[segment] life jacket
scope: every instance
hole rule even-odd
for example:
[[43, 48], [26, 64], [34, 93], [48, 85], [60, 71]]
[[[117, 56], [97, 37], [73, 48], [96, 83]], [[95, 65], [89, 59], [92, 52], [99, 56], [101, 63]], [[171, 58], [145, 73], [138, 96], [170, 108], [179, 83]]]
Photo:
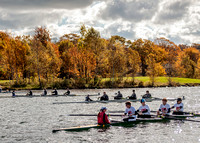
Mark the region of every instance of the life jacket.
[[105, 113], [106, 112], [99, 112], [97, 119], [98, 119], [98, 124], [102, 124], [100, 125], [105, 124], [110, 124], [110, 120], [109, 122], [108, 117]]

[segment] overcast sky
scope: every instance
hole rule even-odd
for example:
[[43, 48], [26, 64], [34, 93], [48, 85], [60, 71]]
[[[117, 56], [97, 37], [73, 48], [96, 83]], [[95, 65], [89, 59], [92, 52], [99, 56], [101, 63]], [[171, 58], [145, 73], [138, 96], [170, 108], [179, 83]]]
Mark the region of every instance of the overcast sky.
[[73, 33], [79, 33], [80, 24], [84, 23], [88, 27], [92, 26], [100, 32], [102, 37], [108, 38], [112, 35], [119, 35], [131, 40], [142, 38], [152, 40], [158, 37], [165, 37], [177, 44], [184, 43], [182, 44], [200, 43], [200, 0], [0, 0], [0, 30], [6, 31], [12, 33], [14, 36], [32, 34], [36, 26], [46, 26], [51, 32], [52, 37], [59, 37], [64, 34]]

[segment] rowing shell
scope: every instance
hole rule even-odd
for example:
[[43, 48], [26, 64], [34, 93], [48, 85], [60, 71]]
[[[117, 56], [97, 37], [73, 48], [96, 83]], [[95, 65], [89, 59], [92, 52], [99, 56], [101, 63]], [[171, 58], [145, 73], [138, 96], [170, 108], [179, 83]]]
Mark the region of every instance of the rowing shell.
[[112, 126], [127, 126], [133, 124], [141, 123], [150, 122], [157, 122], [166, 121], [165, 119], [161, 118], [143, 118], [139, 119], [139, 118], [134, 121], [126, 122], [121, 121], [117, 121], [111, 122], [111, 124], [100, 125], [96, 124], [95, 125], [79, 126], [75, 127], [65, 128], [55, 129], [51, 131], [54, 133], [60, 131], [80, 131], [87, 130], [93, 128], [106, 128]]
[[[71, 94], [69, 95], [44, 95], [46, 96], [42, 95], [34, 95], [30, 96], [26, 95], [22, 95], [8, 96], [1, 96], [0, 98], [12, 98], [25, 97], [31, 98], [34, 97], [69, 97], [82, 96], [87, 96], [85, 95], [79, 95], [75, 94]], [[91, 94], [93, 95], [88, 95], [91, 96], [98, 96], [101, 94]]]
[[60, 131], [80, 131], [87, 130], [93, 128], [106, 128], [112, 126], [126, 126], [134, 124], [150, 122], [167, 122], [167, 121], [176, 119], [179, 120], [185, 119], [189, 117], [196, 117], [193, 115], [169, 115], [171, 116], [166, 116], [159, 118], [160, 117], [144, 118], [137, 118], [136, 120], [127, 122], [119, 121], [111, 121], [111, 124], [99, 125], [98, 124], [94, 125], [81, 126], [65, 128], [55, 129], [51, 131], [54, 133]]
[[[86, 103], [109, 103], [112, 102], [110, 103], [115, 102], [119, 103], [124, 102], [131, 101], [132, 102], [136, 102], [141, 101], [141, 99], [137, 99], [133, 100], [129, 99], [125, 99], [117, 100], [118, 99], [114, 100], [102, 101], [99, 100], [91, 101], [85, 101], [71, 102], [55, 102], [52, 104], [72, 104], [83, 103], [81, 104]], [[144, 99], [147, 101], [145, 102], [159, 101], [163, 99], [160, 98], [152, 97], [153, 98], [148, 98]], [[178, 99], [175, 98], [166, 98], [170, 101], [174, 101]], [[183, 99], [185, 99], [184, 97]]]
[[0, 92], [0, 94], [5, 94], [10, 93], [12, 92], [6, 91], [2, 92]]
[[[121, 100], [114, 100], [102, 101], [98, 100], [94, 101], [86, 101], [72, 102], [55, 102], [52, 104], [69, 104], [84, 103], [103, 103], [118, 102], [119, 103], [129, 101], [135, 102], [140, 101], [140, 99], [134, 100], [123, 99]], [[151, 99], [147, 99], [149, 100], [145, 100], [148, 102], [154, 101]]]

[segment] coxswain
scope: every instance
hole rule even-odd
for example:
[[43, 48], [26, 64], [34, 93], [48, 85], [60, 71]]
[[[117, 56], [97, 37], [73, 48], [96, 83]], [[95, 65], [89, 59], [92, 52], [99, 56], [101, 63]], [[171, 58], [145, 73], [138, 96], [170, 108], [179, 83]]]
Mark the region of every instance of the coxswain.
[[47, 90], [45, 88], [42, 95], [42, 96], [46, 96], [47, 94]]
[[109, 99], [108, 94], [107, 96], [106, 92], [103, 92], [103, 96], [100, 97], [100, 101], [108, 101]]
[[138, 118], [151, 118], [150, 111], [150, 109], [148, 105], [146, 105], [145, 101], [146, 103], [145, 99], [141, 99], [141, 104], [142, 104], [137, 111], [138, 115]]
[[63, 94], [65, 95], [70, 95], [70, 91], [68, 87], [67, 90], [68, 91]]
[[27, 96], [33, 96], [33, 94], [31, 90], [29, 90], [29, 93], [28, 91]]
[[131, 96], [130, 95], [129, 99], [133, 100], [137, 99], [136, 94], [134, 89], [133, 92]]
[[13, 97], [17, 96], [15, 95], [15, 91], [13, 89], [12, 93], [12, 97]]
[[52, 91], [52, 95], [58, 95], [58, 92], [56, 88], [55, 88], [53, 92]]
[[92, 98], [91, 100], [88, 94], [85, 99], [85, 101], [93, 101]]
[[99, 113], [98, 114], [97, 118], [98, 120], [98, 124], [101, 125], [110, 124], [110, 122], [107, 115], [106, 114], [107, 108], [106, 107], [102, 107]]
[[125, 103], [126, 107], [124, 114], [125, 117], [127, 114], [128, 117], [123, 119], [124, 122], [133, 121], [137, 120], [136, 119], [136, 113], [137, 113], [134, 107], [130, 105], [132, 104], [131, 103], [132, 102], [128, 101]]
[[168, 115], [170, 114], [171, 108], [170, 110], [170, 106], [171, 105], [167, 104], [167, 99], [165, 98], [162, 99], [162, 104], [160, 106], [159, 110], [157, 111], [157, 115], [169, 116]]
[[113, 98], [119, 100], [123, 98], [123, 96], [119, 90], [117, 96], [116, 96]]
[[151, 98], [152, 97], [150, 93], [148, 92], [150, 91], [146, 91], [146, 94], [141, 97], [144, 98]]
[[184, 106], [182, 102], [182, 100], [183, 99], [179, 98], [178, 97], [177, 102], [173, 107], [172, 105], [171, 109], [175, 108], [175, 111], [174, 109], [173, 114], [178, 115], [183, 115], [184, 114], [183, 110], [185, 109], [183, 108]]

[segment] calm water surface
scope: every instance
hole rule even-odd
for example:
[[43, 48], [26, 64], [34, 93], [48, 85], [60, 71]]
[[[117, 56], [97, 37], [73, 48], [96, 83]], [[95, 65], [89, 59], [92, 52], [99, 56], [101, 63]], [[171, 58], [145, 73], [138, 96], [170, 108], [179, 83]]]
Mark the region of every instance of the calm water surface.
[[[134, 143], [132, 142], [142, 143], [146, 142], [153, 143], [172, 143], [170, 142], [179, 143], [193, 143], [200, 142], [200, 123], [191, 122], [187, 121], [183, 122], [179, 121], [172, 121], [165, 123], [154, 123], [138, 124], [128, 128], [122, 127], [112, 127], [103, 132], [97, 129], [93, 129], [82, 132], [64, 132], [52, 133], [52, 129], [56, 128], [67, 127], [82, 125], [95, 124], [96, 122], [96, 117], [68, 117], [67, 114], [76, 113], [98, 113], [98, 111], [102, 106], [106, 106], [110, 110], [124, 110], [124, 103], [116, 103], [102, 104], [98, 103], [88, 104], [72, 104], [54, 105], [53, 102], [62, 101], [82, 101], [86, 97], [82, 96], [83, 97], [61, 97], [29, 98], [0, 98], [0, 143], [67, 143], [92, 142], [127, 143]], [[185, 96], [186, 100], [184, 99], [185, 111], [200, 111], [200, 87], [179, 87], [177, 88], [150, 88], [136, 89], [138, 98], [148, 90], [151, 92], [153, 97], [173, 97], [175, 98]], [[70, 92], [77, 94], [81, 94], [83, 95], [89, 93], [91, 94], [106, 91], [112, 100], [114, 95], [119, 89], [97, 89], [95, 90], [73, 90]], [[155, 101], [153, 102], [149, 102], [148, 104], [152, 110], [157, 110], [161, 102], [159, 101]], [[127, 96], [131, 95], [132, 89], [120, 89], [123, 95]], [[140, 103], [133, 103], [133, 107], [138, 108]], [[35, 95], [43, 91], [33, 91]], [[20, 94], [24, 94], [28, 91], [21, 91]], [[167, 102], [172, 105], [176, 102]], [[63, 90], [59, 90], [60, 94], [64, 92]], [[200, 120], [200, 117], [192, 119]], [[93, 99], [97, 99], [97, 97], [90, 97]], [[122, 120], [119, 117], [114, 119]], [[5, 94], [0, 94], [0, 96], [5, 96]]]

